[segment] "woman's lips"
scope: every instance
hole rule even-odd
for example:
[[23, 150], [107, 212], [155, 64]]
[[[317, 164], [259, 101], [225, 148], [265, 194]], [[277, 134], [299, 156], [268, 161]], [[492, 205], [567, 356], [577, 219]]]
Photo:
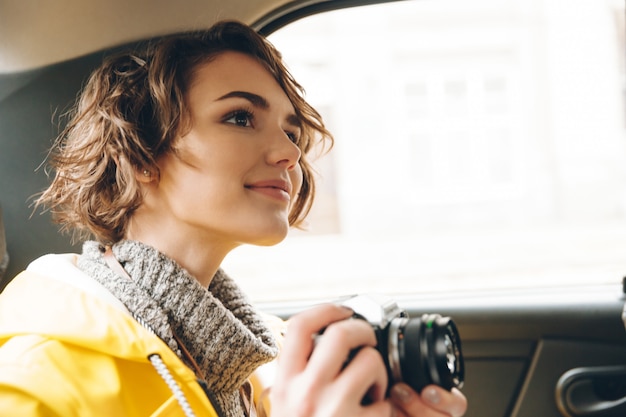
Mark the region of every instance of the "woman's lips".
[[291, 185], [289, 182], [281, 180], [265, 180], [246, 185], [245, 187], [251, 190], [281, 201], [289, 202], [291, 198]]

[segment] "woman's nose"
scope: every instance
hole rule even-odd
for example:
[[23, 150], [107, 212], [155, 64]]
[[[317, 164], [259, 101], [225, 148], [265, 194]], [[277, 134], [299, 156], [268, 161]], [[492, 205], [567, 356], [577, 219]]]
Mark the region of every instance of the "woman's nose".
[[301, 150], [287, 133], [281, 130], [281, 131], [278, 135], [276, 140], [272, 141], [273, 145], [268, 154], [269, 163], [278, 166], [285, 167], [289, 170], [294, 169], [301, 157]]

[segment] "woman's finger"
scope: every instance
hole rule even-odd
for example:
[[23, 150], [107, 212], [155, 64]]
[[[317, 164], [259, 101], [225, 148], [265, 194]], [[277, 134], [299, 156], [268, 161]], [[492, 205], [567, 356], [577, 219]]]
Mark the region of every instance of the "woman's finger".
[[314, 347], [314, 336], [330, 324], [337, 321], [343, 320], [351, 316], [354, 313], [348, 308], [332, 304], [323, 304], [310, 309], [293, 316], [287, 323], [287, 332], [279, 359], [278, 378], [288, 378], [303, 371], [306, 367], [310, 356]]
[[388, 379], [386, 369], [381, 355], [374, 347], [362, 347], [349, 363], [339, 377], [340, 383], [344, 383], [348, 388], [344, 395], [361, 399], [366, 398], [371, 402], [378, 402], [384, 400], [387, 388]]
[[335, 378], [346, 364], [350, 356], [359, 348], [366, 345], [373, 346], [377, 343], [374, 332], [369, 324], [363, 320], [350, 319], [348, 320], [342, 320], [331, 324], [326, 327], [323, 334], [317, 337], [315, 347], [308, 361], [308, 368], [310, 373], [317, 374], [313, 377], [323, 380], [329, 380]]
[[393, 401], [405, 415], [414, 417], [421, 416], [461, 417], [465, 414], [467, 407], [467, 401], [465, 397], [459, 390], [455, 388], [450, 392], [440, 387], [433, 385], [428, 386], [423, 389], [419, 395], [413, 391], [410, 387], [405, 384], [396, 384], [391, 390], [391, 397]]

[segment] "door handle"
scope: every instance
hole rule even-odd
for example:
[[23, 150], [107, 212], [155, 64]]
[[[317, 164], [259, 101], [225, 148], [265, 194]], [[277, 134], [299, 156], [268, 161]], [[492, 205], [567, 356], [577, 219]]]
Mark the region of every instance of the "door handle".
[[556, 386], [556, 401], [561, 414], [565, 417], [626, 417], [626, 365], [616, 365], [614, 366], [588, 367], [574, 368], [564, 373], [559, 379]]

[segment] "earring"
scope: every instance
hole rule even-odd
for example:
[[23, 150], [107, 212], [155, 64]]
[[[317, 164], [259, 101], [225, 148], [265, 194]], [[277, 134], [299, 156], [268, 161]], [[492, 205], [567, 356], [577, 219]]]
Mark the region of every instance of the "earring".
[[143, 175], [146, 177], [150, 177], [151, 176], [151, 172], [147, 169], [144, 169], [143, 171]]

